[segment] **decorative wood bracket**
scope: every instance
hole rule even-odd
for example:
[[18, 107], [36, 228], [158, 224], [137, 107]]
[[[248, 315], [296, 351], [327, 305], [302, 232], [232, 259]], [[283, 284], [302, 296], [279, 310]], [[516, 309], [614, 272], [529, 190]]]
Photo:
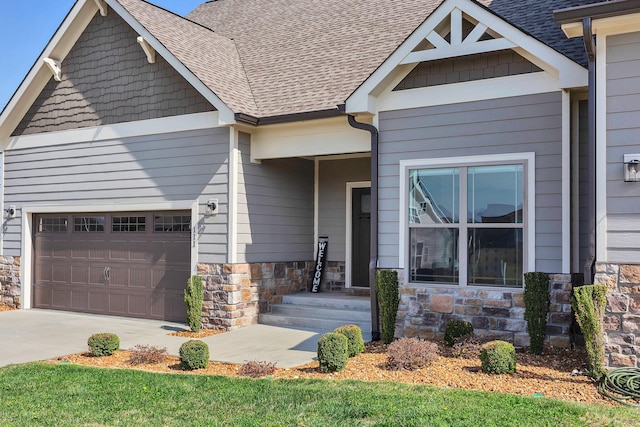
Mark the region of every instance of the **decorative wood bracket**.
[[104, 17], [108, 16], [107, 15], [107, 4], [103, 1], [105, 0], [95, 0], [95, 2], [100, 12], [100, 15]]
[[147, 57], [148, 62], [151, 64], [155, 63], [155, 59], [156, 53], [155, 49], [149, 45], [147, 41], [141, 36], [137, 37], [137, 43], [141, 46]]
[[55, 80], [59, 82], [60, 80], [61, 82], [61, 61], [58, 61], [51, 58], [44, 58], [44, 61], [52, 73]]

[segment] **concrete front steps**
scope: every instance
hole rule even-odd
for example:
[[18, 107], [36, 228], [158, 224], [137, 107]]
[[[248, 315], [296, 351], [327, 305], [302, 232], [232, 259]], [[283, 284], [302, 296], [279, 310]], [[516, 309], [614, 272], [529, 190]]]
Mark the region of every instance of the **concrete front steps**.
[[340, 326], [347, 324], [356, 324], [362, 329], [363, 337], [366, 342], [371, 341], [371, 321], [370, 296], [355, 296], [337, 292], [323, 292], [315, 294], [311, 293], [303, 293], [284, 295], [282, 304], [272, 304], [272, 313], [264, 313], [259, 315], [259, 323], [274, 326], [297, 329], [313, 330], [319, 333], [329, 332]]

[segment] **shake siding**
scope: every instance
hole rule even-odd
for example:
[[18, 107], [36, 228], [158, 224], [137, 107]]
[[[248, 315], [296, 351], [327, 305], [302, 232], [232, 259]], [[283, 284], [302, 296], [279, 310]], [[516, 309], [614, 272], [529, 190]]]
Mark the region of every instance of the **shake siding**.
[[103, 125], [201, 112], [214, 110], [213, 106], [185, 80], [158, 54], [154, 64], [149, 64], [143, 51], [136, 41], [138, 34], [113, 12], [104, 17], [97, 14], [62, 63], [62, 81], [58, 82], [51, 78], [13, 134], [22, 135]]
[[606, 171], [607, 185], [607, 257], [606, 262], [640, 262], [640, 248], [637, 243], [640, 238], [640, 184], [623, 182], [623, 154], [640, 154], [640, 144], [637, 137], [640, 132], [640, 57], [640, 32], [607, 37], [607, 167]]
[[549, 93], [468, 103], [385, 112], [380, 114], [380, 178], [379, 259], [381, 268], [404, 268], [403, 261], [398, 266], [399, 224], [399, 214], [406, 215], [407, 208], [399, 205], [399, 178], [399, 161], [407, 159], [428, 159], [448, 157], [481, 155], [526, 152], [536, 152], [536, 271], [561, 272], [561, 200], [562, 185], [561, 180], [562, 105], [560, 92]]
[[318, 213], [319, 217], [319, 236], [329, 236], [329, 248], [327, 255], [327, 261], [345, 261], [346, 233], [346, 182], [370, 181], [370, 157], [363, 158], [319, 161], [319, 180], [320, 184]]
[[[55, 205], [62, 206], [83, 205], [104, 207], [104, 211], [117, 210], [117, 203], [140, 203], [143, 211], [144, 203], [153, 202], [199, 200], [201, 214], [207, 200], [212, 197], [219, 198], [221, 212], [215, 217], [200, 217], [199, 262], [225, 262], [227, 250], [227, 185], [229, 128], [210, 129], [94, 142], [87, 142], [13, 149], [5, 153], [5, 203], [15, 205], [19, 209], [26, 205], [32, 206]], [[6, 255], [20, 256], [21, 216], [19, 211], [17, 217], [9, 221], [4, 243]]]
[[312, 161], [297, 158], [287, 159], [263, 160], [261, 164], [250, 163], [250, 134], [240, 133], [238, 148], [240, 152], [238, 172], [238, 189], [237, 250], [238, 262], [274, 262], [305, 261], [313, 259], [313, 214], [314, 166]]

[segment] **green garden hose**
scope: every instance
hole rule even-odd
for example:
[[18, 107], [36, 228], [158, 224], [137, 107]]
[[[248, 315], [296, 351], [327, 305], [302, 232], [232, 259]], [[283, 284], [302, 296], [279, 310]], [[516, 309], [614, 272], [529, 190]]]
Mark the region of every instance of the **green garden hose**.
[[623, 368], [616, 368], [609, 371], [604, 375], [599, 384], [598, 389], [601, 394], [615, 401], [628, 406], [640, 407], [640, 368], [628, 367]]

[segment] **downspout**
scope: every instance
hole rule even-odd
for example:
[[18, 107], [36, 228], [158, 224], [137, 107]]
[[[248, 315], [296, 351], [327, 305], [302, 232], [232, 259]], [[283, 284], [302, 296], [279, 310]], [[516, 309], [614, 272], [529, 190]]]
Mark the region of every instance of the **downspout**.
[[[354, 115], [347, 115], [349, 125], [354, 128], [370, 132], [371, 136], [371, 226], [369, 276], [369, 281], [371, 300], [371, 320], [372, 328], [371, 335], [373, 341], [380, 341], [379, 319], [377, 294], [375, 287], [375, 276], [378, 259], [378, 129], [372, 125], [356, 121]], [[344, 112], [344, 107], [342, 104], [339, 108]]]
[[589, 124], [588, 135], [588, 186], [589, 190], [588, 203], [588, 251], [587, 256], [583, 270], [584, 280], [585, 284], [593, 284], [594, 272], [593, 268], [596, 258], [596, 61], [596, 47], [592, 31], [592, 21], [591, 17], [583, 18], [583, 37], [585, 49], [588, 57], [588, 120]]

